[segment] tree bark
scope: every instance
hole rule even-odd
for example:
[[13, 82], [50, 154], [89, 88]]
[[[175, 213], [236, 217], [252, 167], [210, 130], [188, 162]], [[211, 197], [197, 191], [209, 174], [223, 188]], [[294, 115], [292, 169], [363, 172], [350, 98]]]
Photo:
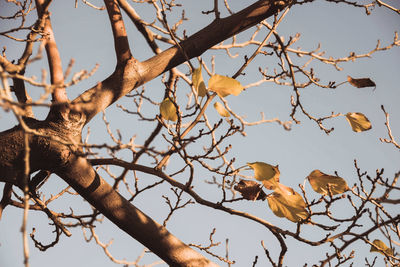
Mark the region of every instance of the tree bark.
[[68, 164], [57, 173], [61, 177], [92, 205], [121, 229], [140, 242], [171, 266], [218, 266], [185, 244], [166, 230], [166, 228], [159, 224], [135, 207], [117, 192], [96, 173], [85, 158], [73, 156]]

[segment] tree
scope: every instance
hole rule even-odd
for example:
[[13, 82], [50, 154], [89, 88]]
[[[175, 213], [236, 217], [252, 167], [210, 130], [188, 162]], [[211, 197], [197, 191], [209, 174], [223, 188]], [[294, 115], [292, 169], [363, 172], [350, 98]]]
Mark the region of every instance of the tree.
[[[283, 38], [277, 28], [292, 9], [305, 5], [314, 5], [313, 1], [257, 1], [244, 5], [240, 11], [233, 12], [226, 1], [214, 1], [211, 9], [203, 14], [212, 20], [208, 26], [201, 25], [199, 31], [189, 35], [179, 27], [186, 21], [184, 2], [168, 1], [146, 1], [104, 0], [103, 9], [84, 1], [93, 8], [106, 10], [111, 27], [116, 60], [115, 69], [111, 75], [73, 97], [69, 87], [85, 84], [83, 80], [95, 75], [96, 67], [91, 71], [78, 71], [68, 80], [75, 61], [63, 68], [60, 55], [57, 29], [52, 28], [52, 1], [8, 1], [4, 21], [17, 20], [19, 24], [2, 30], [2, 36], [23, 44], [23, 50], [12, 59], [5, 48], [0, 59], [2, 80], [1, 101], [2, 108], [17, 119], [18, 125], [0, 133], [0, 181], [5, 183], [0, 208], [1, 213], [7, 205], [23, 208], [24, 263], [29, 266], [27, 227], [28, 209], [43, 211], [54, 226], [56, 238], [46, 246], [31, 233], [32, 242], [42, 250], [58, 245], [61, 235], [70, 236], [72, 227], [83, 227], [103, 247], [110, 258], [117, 262], [98, 239], [94, 228], [103, 215], [171, 266], [215, 266], [217, 261], [232, 264], [229, 253], [223, 256], [213, 253], [215, 229], [210, 233], [210, 245], [187, 244], [165, 228], [172, 215], [195, 204], [240, 217], [269, 231], [271, 240], [279, 250], [262, 243], [266, 259], [274, 266], [282, 266], [292, 250], [289, 239], [301, 244], [320, 247], [326, 250], [315, 263], [322, 266], [333, 264], [341, 265], [350, 263], [355, 255], [350, 249], [361, 241], [374, 251], [381, 253], [387, 265], [399, 264], [396, 248], [399, 242], [399, 214], [393, 206], [399, 203], [397, 183], [399, 172], [386, 176], [382, 168], [371, 176], [354, 161], [357, 180], [354, 186], [337, 173], [307, 167], [310, 189], [303, 185], [298, 188], [287, 187], [288, 181], [280, 177], [279, 162], [268, 162], [263, 159], [247, 160], [231, 152], [239, 135], [244, 137], [249, 126], [275, 122], [287, 130], [300, 123], [300, 116], [307, 118], [328, 135], [334, 130], [328, 125], [331, 120], [338, 117], [348, 121], [353, 131], [363, 135], [373, 125], [365, 114], [355, 111], [322, 115], [312, 111], [302, 100], [307, 89], [316, 87], [333, 91], [345, 84], [362, 89], [379, 86], [370, 78], [349, 76], [345, 82], [324, 81], [313, 68], [325, 63], [341, 71], [340, 63], [368, 57], [384, 50], [396, 49], [400, 44], [397, 33], [391, 43], [377, 46], [370, 51], [337, 58], [327, 57], [318, 49], [311, 51], [293, 48], [300, 36]], [[242, 91], [268, 82], [287, 87], [292, 91], [289, 121], [262, 118], [255, 122], [249, 122], [230, 105], [242, 97]], [[118, 110], [132, 118], [133, 130], [139, 132], [139, 127], [146, 127], [147, 136], [138, 138], [133, 133], [128, 137], [111, 127], [104, 114], [103, 118], [112, 142], [89, 142], [84, 130], [98, 114], [110, 109]], [[166, 219], [160, 224], [136, 207], [136, 198], [167, 184], [174, 198], [166, 192], [162, 194], [169, 208]], [[48, 205], [65, 194], [75, 191], [94, 207], [89, 214], [54, 210]], [[233, 58], [235, 52], [244, 53], [236, 70], [229, 73], [215, 72], [215, 63], [209, 55], [203, 55], [207, 50], [224, 51]], [[339, 0], [327, 2], [340, 3], [370, 13], [381, 7], [391, 15], [400, 13], [399, 8], [377, 0], [367, 4]], [[50, 82], [44, 73], [41, 81], [25, 74], [41, 56], [41, 49], [46, 51]], [[62, 178], [69, 186], [47, 201], [41, 187], [56, 177]], [[274, 219], [251, 214], [246, 209], [252, 205], [249, 200], [266, 204], [279, 219], [278, 224], [272, 223]], [[382, 105], [388, 137], [381, 139], [398, 151], [399, 145], [392, 133], [388, 113]], [[135, 58], [140, 56], [138, 32], [155, 55], [143, 60]], [[208, 196], [199, 190], [199, 176], [204, 176], [216, 192]], [[146, 93], [146, 82], [158, 80], [163, 95]], [[154, 8], [155, 14], [149, 18], [140, 17], [138, 10], [144, 6]], [[258, 81], [247, 81], [247, 74], [257, 69], [260, 64]], [[127, 21], [137, 27], [130, 42], [126, 28]], [[38, 107], [46, 109], [45, 119], [36, 119], [34, 113]], [[365, 259], [367, 266], [375, 266], [380, 259], [370, 260], [372, 256]], [[351, 213], [336, 213], [336, 208], [346, 206]], [[220, 117], [208, 115], [214, 105]], [[44, 88], [44, 94], [38, 96], [33, 87]], [[128, 108], [117, 103], [131, 98]], [[240, 210], [235, 208], [238, 203], [245, 203]], [[232, 37], [230, 45], [221, 42]], [[310, 229], [319, 232], [317, 236], [309, 233]], [[119, 117], [113, 117], [110, 122], [117, 123]], [[39, 51], [35, 57], [33, 51], [37, 46]], [[380, 238], [372, 238], [378, 231]], [[255, 256], [253, 266], [259, 261]], [[153, 182], [145, 181], [150, 176]]]

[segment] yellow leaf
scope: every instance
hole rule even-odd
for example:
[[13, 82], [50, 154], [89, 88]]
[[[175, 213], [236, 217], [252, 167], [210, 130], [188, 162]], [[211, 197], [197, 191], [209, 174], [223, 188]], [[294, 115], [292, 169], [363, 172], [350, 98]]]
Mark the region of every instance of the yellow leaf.
[[268, 189], [273, 189], [278, 185], [279, 181], [280, 172], [278, 166], [273, 166], [269, 164], [262, 162], [254, 162], [252, 163], [247, 163], [248, 166], [254, 170], [254, 175], [256, 180], [262, 181], [264, 186]]
[[[280, 184], [282, 188], [274, 192], [273, 194], [269, 195], [267, 199], [269, 206], [275, 215], [279, 217], [284, 217], [290, 220], [290, 221], [297, 222], [307, 218], [308, 217], [308, 213], [306, 209], [306, 205], [301, 195], [296, 192], [291, 188], [284, 186]], [[281, 191], [281, 193], [277, 192], [277, 191]]]
[[350, 113], [350, 112], [346, 114], [346, 118], [350, 124], [354, 132], [359, 132], [366, 131], [372, 128], [371, 124], [367, 117], [361, 113], [356, 112]]
[[349, 188], [347, 184], [347, 183], [343, 178], [335, 176], [328, 175], [318, 170], [313, 170], [307, 178], [314, 191], [323, 195], [328, 195], [328, 185], [332, 194], [332, 195], [339, 194], [341, 194], [350, 189]]
[[388, 248], [384, 242], [378, 239], [375, 239], [372, 243], [377, 247], [371, 246], [370, 252], [377, 252], [382, 254], [386, 256], [387, 255], [393, 255], [393, 253], [392, 249]]
[[290, 196], [295, 194], [296, 192], [290, 187], [288, 187], [280, 183], [278, 183], [276, 188], [274, 190], [275, 192], [280, 194], [284, 196]]
[[160, 113], [162, 117], [166, 120], [175, 121], [177, 121], [177, 116], [176, 109], [175, 105], [171, 102], [169, 98], [165, 98], [160, 105]]
[[198, 96], [203, 97], [206, 95], [207, 90], [201, 73], [202, 69], [201, 64], [200, 67], [194, 70], [192, 75], [192, 79], [193, 85], [196, 90], [198, 94]]
[[212, 91], [217, 93], [220, 97], [224, 97], [229, 95], [232, 94], [238, 96], [244, 88], [238, 81], [232, 78], [226, 76], [218, 75], [212, 75], [208, 83], [208, 89]]
[[304, 209], [305, 211], [306, 205], [301, 195], [295, 191], [290, 187], [288, 187], [280, 183], [278, 183], [278, 185], [275, 189], [275, 193], [276, 193], [280, 194], [286, 204], [286, 205], [294, 207], [300, 210]]
[[225, 117], [229, 117], [230, 115], [230, 114], [224, 107], [221, 103], [217, 102], [214, 103], [214, 108], [216, 109], [220, 116]]

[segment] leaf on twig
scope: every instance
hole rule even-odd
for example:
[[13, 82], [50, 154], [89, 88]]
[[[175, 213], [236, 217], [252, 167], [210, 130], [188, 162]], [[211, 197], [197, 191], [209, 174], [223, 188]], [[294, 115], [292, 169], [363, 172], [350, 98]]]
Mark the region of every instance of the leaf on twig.
[[342, 178], [341, 177], [328, 175], [318, 170], [313, 170], [307, 178], [314, 191], [323, 195], [327, 195], [329, 194], [328, 187], [332, 195], [341, 194], [348, 190], [349, 190], [349, 188], [346, 181]]
[[238, 81], [232, 78], [226, 76], [218, 75], [217, 74], [212, 76], [211, 77], [208, 83], [208, 88], [209, 90], [217, 93], [220, 97], [224, 97], [229, 95], [232, 94], [236, 96], [239, 95], [244, 88]]
[[350, 77], [352, 76], [347, 76], [347, 79], [349, 83], [353, 86], [357, 88], [372, 87], [376, 87], [375, 81], [374, 83], [370, 78], [361, 78], [357, 79]]
[[350, 124], [351, 127], [354, 132], [360, 132], [369, 130], [373, 127], [372, 126], [369, 120], [364, 114], [357, 112], [350, 112], [345, 115], [347, 120]]
[[267, 198], [269, 206], [275, 215], [279, 217], [284, 217], [288, 219], [293, 222], [298, 222], [308, 217], [308, 213], [306, 209], [306, 204], [303, 199], [301, 195], [293, 190], [292, 188], [279, 184], [274, 193], [268, 196]]
[[278, 185], [279, 181], [280, 172], [278, 166], [273, 166], [269, 164], [262, 162], [255, 162], [251, 163], [247, 163], [248, 166], [254, 170], [254, 174], [255, 178], [259, 181], [262, 181], [264, 186], [268, 189], [273, 189]]
[[393, 253], [392, 249], [388, 248], [384, 242], [378, 239], [375, 239], [372, 243], [377, 247], [371, 246], [370, 252], [377, 252], [382, 254], [386, 256], [388, 255], [391, 256], [393, 255]]
[[171, 102], [169, 98], [165, 98], [160, 105], [160, 113], [163, 119], [164, 118], [165, 120], [176, 121], [177, 121], [177, 116], [176, 109], [175, 105]]
[[202, 68], [200, 64], [199, 68], [198, 68], [193, 71], [192, 78], [193, 85], [196, 90], [198, 94], [198, 96], [203, 97], [206, 95], [207, 91], [203, 78], [202, 73]]
[[261, 185], [255, 181], [243, 180], [242, 178], [237, 185], [233, 188], [237, 191], [246, 199], [255, 201], [256, 200], [265, 200], [267, 196], [266, 195], [262, 189]]
[[216, 109], [220, 116], [225, 117], [230, 117], [230, 114], [221, 103], [217, 102], [214, 103], [214, 108]]

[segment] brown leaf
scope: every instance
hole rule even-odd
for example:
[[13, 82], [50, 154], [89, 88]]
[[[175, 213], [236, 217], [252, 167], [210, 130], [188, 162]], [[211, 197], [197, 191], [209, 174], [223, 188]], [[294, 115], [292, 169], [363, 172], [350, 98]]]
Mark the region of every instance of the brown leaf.
[[369, 130], [373, 127], [372, 126], [369, 120], [364, 114], [357, 112], [350, 112], [345, 115], [345, 116], [347, 120], [350, 124], [354, 132], [361, 132]]
[[238, 184], [234, 187], [235, 190], [241, 193], [242, 197], [246, 199], [255, 201], [256, 200], [265, 200], [267, 196], [266, 195], [262, 189], [260, 184], [255, 181], [243, 180], [241, 179]]
[[357, 79], [353, 78], [350, 76], [348, 76], [347, 79], [349, 83], [353, 86], [358, 88], [371, 87], [376, 87], [376, 85], [371, 79], [367, 78], [361, 78]]

